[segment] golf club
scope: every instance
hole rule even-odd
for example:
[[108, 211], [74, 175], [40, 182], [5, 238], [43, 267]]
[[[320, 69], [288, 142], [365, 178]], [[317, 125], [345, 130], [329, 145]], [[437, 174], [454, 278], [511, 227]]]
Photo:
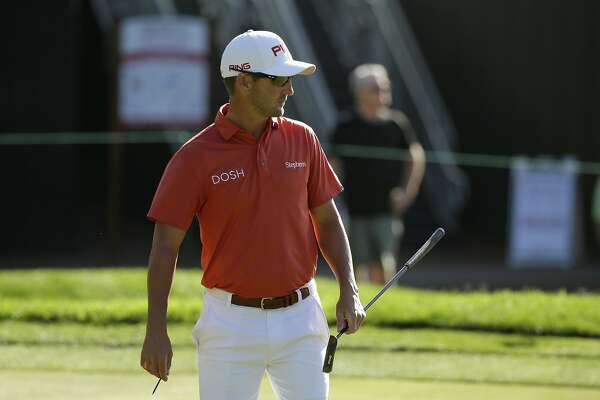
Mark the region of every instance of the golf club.
[[[446, 233], [442, 227], [436, 229], [434, 233], [429, 238], [419, 249], [389, 281], [384, 286], [369, 302], [364, 308], [366, 312], [372, 305], [380, 297], [403, 275], [429, 252]], [[338, 339], [346, 332], [347, 327], [345, 327], [335, 336], [331, 335], [327, 346], [323, 368], [323, 372], [328, 373], [332, 371], [335, 352], [336, 351]]]

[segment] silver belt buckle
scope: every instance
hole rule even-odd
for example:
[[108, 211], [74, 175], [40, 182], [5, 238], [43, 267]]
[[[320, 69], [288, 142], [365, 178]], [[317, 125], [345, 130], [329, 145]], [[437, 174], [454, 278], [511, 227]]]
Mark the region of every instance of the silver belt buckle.
[[265, 310], [264, 309], [264, 301], [267, 300], [271, 300], [275, 298], [276, 297], [265, 297], [263, 298], [262, 298], [260, 303], [261, 309]]

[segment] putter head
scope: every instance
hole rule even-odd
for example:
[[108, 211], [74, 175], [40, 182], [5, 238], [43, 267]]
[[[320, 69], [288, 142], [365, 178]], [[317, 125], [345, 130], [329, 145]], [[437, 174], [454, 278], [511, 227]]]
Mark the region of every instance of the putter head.
[[335, 336], [331, 335], [327, 346], [324, 363], [323, 368], [323, 373], [331, 373], [333, 366], [334, 356], [336, 351], [338, 340]]

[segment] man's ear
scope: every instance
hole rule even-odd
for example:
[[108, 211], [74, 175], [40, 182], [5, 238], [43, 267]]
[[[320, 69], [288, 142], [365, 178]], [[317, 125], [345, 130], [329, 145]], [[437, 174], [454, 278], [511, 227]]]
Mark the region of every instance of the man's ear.
[[254, 81], [250, 75], [246, 74], [241, 74], [236, 77], [236, 87], [237, 85], [240, 90], [246, 91], [252, 88]]

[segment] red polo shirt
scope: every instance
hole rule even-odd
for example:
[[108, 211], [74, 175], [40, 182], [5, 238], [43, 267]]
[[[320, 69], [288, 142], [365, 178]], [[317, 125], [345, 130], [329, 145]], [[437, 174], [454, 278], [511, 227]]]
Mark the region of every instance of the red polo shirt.
[[325, 203], [341, 192], [342, 187], [325, 156], [316, 135], [308, 125], [288, 118], [270, 118], [259, 141], [224, 117], [229, 107], [226, 103], [218, 112], [214, 123], [185, 143], [167, 164], [147, 217], [152, 220], [187, 230], [194, 216], [199, 220], [202, 248], [201, 263], [204, 271], [202, 283], [207, 288], [215, 287], [246, 297], [278, 296], [288, 294], [310, 280], [316, 272], [317, 244], [309, 210]]

